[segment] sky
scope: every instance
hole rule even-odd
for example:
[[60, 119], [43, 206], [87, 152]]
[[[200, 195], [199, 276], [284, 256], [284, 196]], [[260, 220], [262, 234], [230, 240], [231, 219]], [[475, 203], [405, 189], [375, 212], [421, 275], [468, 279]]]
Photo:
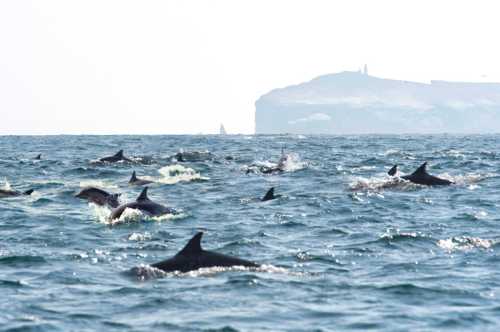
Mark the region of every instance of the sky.
[[500, 2], [483, 0], [467, 1], [453, 0], [427, 1], [351, 0], [347, 1], [291, 0], [176, 0], [118, 0], [54, 1], [0, 0], [0, 135], [13, 134], [178, 134], [217, 133], [221, 122], [229, 133], [254, 133], [255, 100], [270, 90], [304, 82], [325, 74], [358, 69], [367, 63], [369, 74], [380, 77], [427, 82], [433, 79], [456, 81], [483, 81], [500, 82], [500, 45], [498, 41]]

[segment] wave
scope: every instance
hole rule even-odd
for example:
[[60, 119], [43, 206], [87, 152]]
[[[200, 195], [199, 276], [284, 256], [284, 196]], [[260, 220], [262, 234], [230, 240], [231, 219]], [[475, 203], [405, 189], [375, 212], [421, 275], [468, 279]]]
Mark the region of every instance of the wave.
[[80, 181], [79, 186], [83, 188], [86, 187], [95, 187], [103, 189], [118, 189], [119, 187], [115, 184], [112, 183], [108, 181], [86, 179], [88, 180], [84, 180]]
[[389, 149], [382, 153], [379, 153], [380, 156], [387, 157], [392, 157], [400, 159], [412, 160], [416, 159], [412, 153], [405, 151], [404, 151], [397, 149]]
[[5, 265], [13, 267], [29, 267], [34, 265], [38, 265], [47, 263], [47, 262], [42, 256], [22, 255], [15, 255], [13, 256], [8, 256], [0, 257], [0, 265]]

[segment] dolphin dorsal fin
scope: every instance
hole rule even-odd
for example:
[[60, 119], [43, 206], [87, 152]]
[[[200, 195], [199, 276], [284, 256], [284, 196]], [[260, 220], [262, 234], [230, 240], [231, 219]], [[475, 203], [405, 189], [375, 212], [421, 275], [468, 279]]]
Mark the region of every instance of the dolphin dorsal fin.
[[262, 199], [262, 201], [270, 200], [274, 199], [274, 187], [273, 187], [268, 190], [268, 191]]
[[413, 173], [415, 175], [422, 174], [426, 174], [427, 172], [426, 168], [427, 166], [427, 162], [424, 162], [423, 164], [416, 169]]
[[132, 175], [129, 181], [129, 183], [132, 182], [137, 181], [136, 172], [137, 171], [133, 171]]
[[192, 255], [196, 254], [201, 253], [202, 250], [201, 245], [201, 239], [203, 235], [203, 232], [199, 232], [192, 238], [189, 241], [186, 245], [178, 254], [183, 255]]
[[39, 154], [35, 157], [35, 160], [41, 160], [41, 156], [43, 155]]
[[397, 173], [398, 169], [398, 165], [397, 164], [395, 165], [388, 171], [388, 175], [393, 176]]
[[136, 200], [137, 201], [142, 201], [149, 200], [149, 199], [147, 195], [148, 186], [147, 188], [146, 186]]
[[123, 150], [119, 150], [115, 155], [115, 157], [123, 157]]

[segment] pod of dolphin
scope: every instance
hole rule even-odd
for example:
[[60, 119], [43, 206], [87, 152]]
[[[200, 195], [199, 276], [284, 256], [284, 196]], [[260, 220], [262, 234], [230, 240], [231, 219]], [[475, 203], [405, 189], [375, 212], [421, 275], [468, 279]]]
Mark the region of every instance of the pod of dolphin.
[[[199, 232], [189, 240], [185, 247], [172, 257], [157, 263], [151, 264], [151, 267], [167, 272], [188, 272], [202, 268], [219, 267], [232, 267], [236, 266], [249, 267], [260, 267], [258, 263], [210, 251], [204, 250], [200, 244], [204, 232]], [[173, 208], [167, 207], [151, 200], [148, 196], [148, 187], [145, 187], [135, 201], [120, 204], [119, 199], [120, 194], [109, 193], [96, 187], [85, 187], [74, 196], [78, 198], [83, 199], [100, 206], [106, 206], [111, 209], [110, 220], [120, 219], [126, 209], [138, 210], [147, 215], [152, 217], [179, 213]], [[427, 162], [425, 162], [412, 173], [407, 175], [398, 176], [398, 165], [394, 165], [389, 171], [388, 175], [420, 185], [436, 186], [450, 185], [454, 182], [431, 175], [427, 171]], [[178, 162], [193, 161], [202, 158], [213, 158], [212, 154], [208, 152], [179, 152], [174, 157]], [[264, 166], [257, 167], [262, 174], [274, 174], [283, 172], [289, 156], [282, 151], [282, 155], [277, 165], [272, 167]], [[133, 162], [133, 160], [124, 156], [123, 150], [119, 150], [115, 155], [101, 158], [97, 161], [102, 163]], [[33, 189], [22, 192], [11, 189], [0, 189], [0, 198], [27, 195], [33, 194]], [[134, 170], [128, 184], [136, 186], [142, 186], [152, 183], [153, 181], [138, 178]], [[282, 195], [275, 195], [273, 187], [259, 200], [263, 202], [279, 198]], [[37, 155], [34, 159], [41, 160], [41, 155]]]

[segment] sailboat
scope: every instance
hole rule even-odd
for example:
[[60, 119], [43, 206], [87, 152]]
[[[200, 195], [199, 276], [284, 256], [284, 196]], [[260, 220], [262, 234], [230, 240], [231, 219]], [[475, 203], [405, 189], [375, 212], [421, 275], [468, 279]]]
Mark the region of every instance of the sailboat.
[[221, 122], [219, 133], [221, 135], [227, 135], [227, 133], [223, 124]]

